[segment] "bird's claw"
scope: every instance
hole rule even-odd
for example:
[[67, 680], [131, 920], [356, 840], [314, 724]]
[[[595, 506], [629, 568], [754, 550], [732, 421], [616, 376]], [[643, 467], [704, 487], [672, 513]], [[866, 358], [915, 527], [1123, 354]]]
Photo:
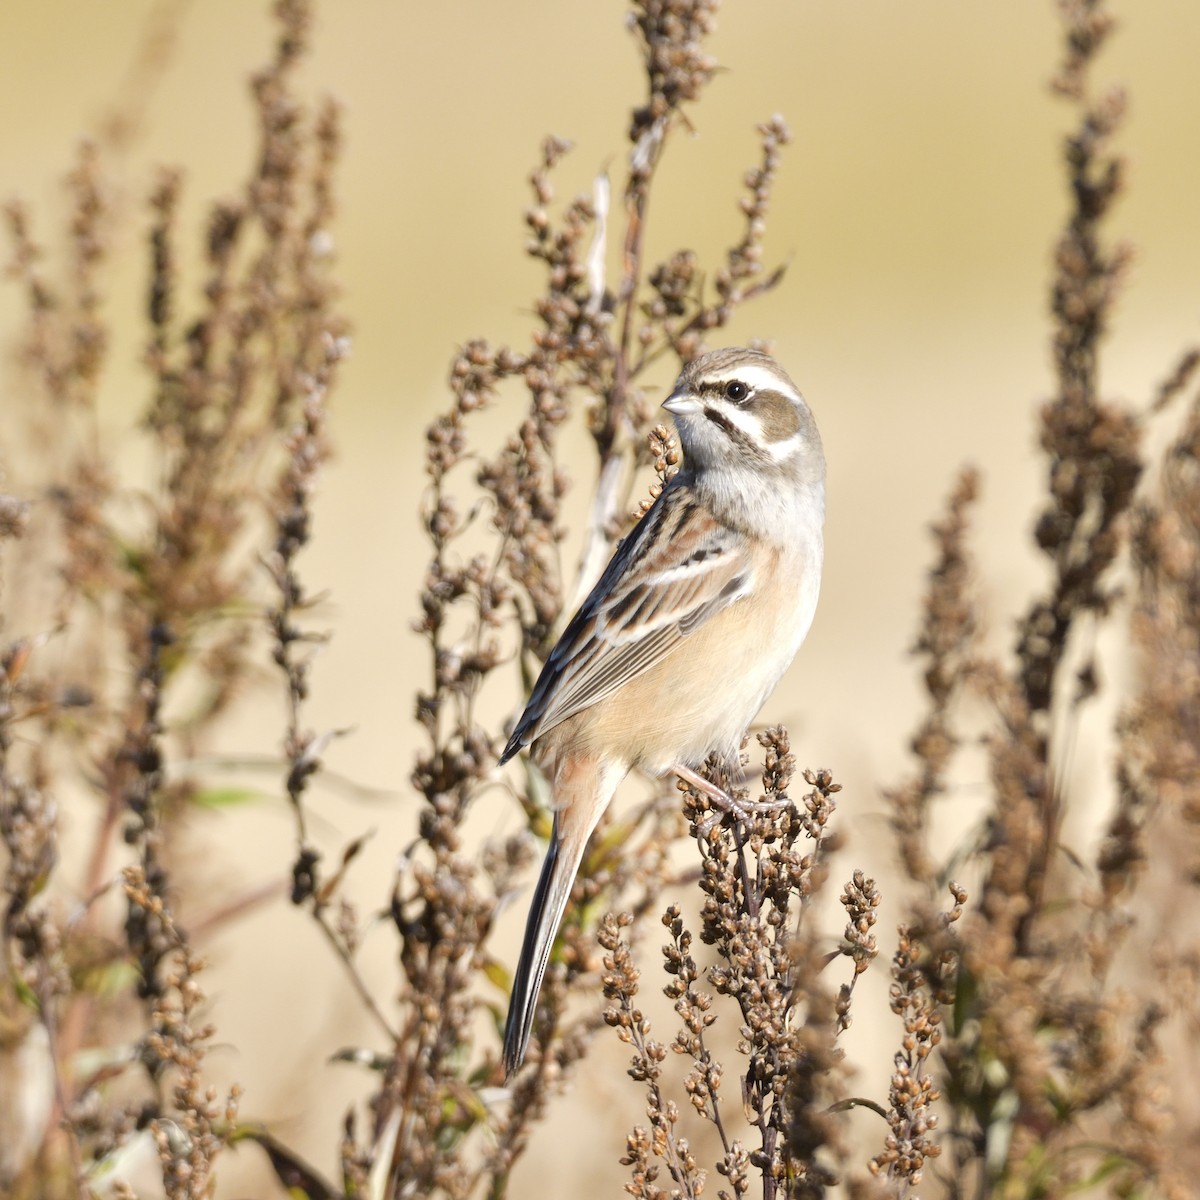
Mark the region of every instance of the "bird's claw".
[[678, 765], [673, 768], [673, 773], [712, 800], [717, 809], [697, 824], [700, 833], [705, 836], [727, 815], [732, 815], [740, 822], [747, 822], [752, 814], [778, 811], [791, 806], [791, 801], [785, 797], [756, 802], [736, 799], [717, 785], [686, 766]]

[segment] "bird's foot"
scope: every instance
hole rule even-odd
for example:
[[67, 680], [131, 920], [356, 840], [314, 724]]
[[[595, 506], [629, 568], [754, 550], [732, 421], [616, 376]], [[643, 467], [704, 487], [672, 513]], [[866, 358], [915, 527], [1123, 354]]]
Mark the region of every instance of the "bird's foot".
[[699, 832], [706, 835], [725, 815], [731, 815], [744, 822], [754, 813], [776, 812], [791, 806], [791, 801], [786, 798], [755, 802], [736, 799], [714, 783], [688, 767], [678, 764], [671, 769], [675, 775], [711, 799], [717, 808], [698, 825]]

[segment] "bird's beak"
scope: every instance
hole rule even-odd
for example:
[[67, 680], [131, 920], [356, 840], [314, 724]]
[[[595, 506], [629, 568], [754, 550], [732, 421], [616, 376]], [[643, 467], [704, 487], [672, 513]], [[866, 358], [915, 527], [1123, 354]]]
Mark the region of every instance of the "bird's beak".
[[670, 395], [662, 405], [664, 409], [677, 416], [692, 414], [700, 411], [701, 404], [694, 396], [686, 392], [675, 392]]

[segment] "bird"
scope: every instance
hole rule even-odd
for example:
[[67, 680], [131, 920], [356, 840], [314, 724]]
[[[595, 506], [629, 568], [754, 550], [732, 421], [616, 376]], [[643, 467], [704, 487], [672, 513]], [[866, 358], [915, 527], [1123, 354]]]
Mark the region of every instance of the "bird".
[[520, 1068], [528, 1048], [543, 976], [589, 838], [625, 776], [635, 768], [654, 776], [674, 774], [729, 804], [733, 802], [695, 770], [714, 752], [729, 761], [739, 752], [747, 728], [794, 658], [814, 619], [822, 573], [826, 467], [822, 443], [813, 415], [798, 388], [771, 355], [737, 346], [707, 352], [685, 365], [663, 406], [675, 420], [683, 464], [625, 538], [551, 650], [499, 760], [502, 765], [526, 747], [551, 786], [553, 830], [532, 901], [510, 999], [502, 1054], [507, 1080]]

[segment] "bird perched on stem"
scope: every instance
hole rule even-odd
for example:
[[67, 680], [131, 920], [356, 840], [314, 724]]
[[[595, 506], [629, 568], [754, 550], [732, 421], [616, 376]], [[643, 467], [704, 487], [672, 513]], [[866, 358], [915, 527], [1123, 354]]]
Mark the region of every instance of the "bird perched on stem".
[[713, 797], [726, 811], [740, 807], [695, 770], [713, 751], [730, 759], [738, 753], [745, 731], [799, 650], [814, 617], [822, 572], [826, 466], [816, 422], [798, 389], [772, 357], [752, 349], [731, 348], [707, 353], [685, 366], [664, 406], [674, 417], [684, 458], [682, 467], [626, 538], [551, 652], [500, 759], [503, 764], [527, 746], [553, 788], [553, 833], [533, 898], [510, 1002], [503, 1053], [507, 1076], [519, 1067], [526, 1053], [542, 978], [586, 844], [621, 781], [634, 767], [656, 776], [674, 773]]

